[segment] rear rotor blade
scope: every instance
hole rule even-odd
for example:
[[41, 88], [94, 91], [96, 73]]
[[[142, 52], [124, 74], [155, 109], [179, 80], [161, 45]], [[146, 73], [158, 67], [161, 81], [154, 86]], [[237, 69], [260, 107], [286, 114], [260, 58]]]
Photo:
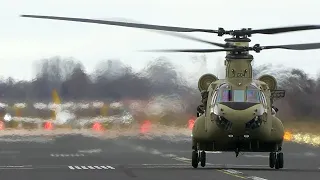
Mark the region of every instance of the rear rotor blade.
[[148, 24], [132, 23], [115, 21], [99, 20], [92, 19], [76, 18], [64, 17], [52, 16], [32, 15], [21, 15], [21, 17], [37, 18], [44, 19], [60, 20], [69, 21], [82, 22], [91, 23], [102, 24], [119, 26], [136, 28], [147, 29], [160, 30], [178, 32], [201, 32], [214, 33], [218, 33], [218, 31], [217, 30], [203, 29], [187, 28], [179, 27], [168, 26], [152, 25]]
[[263, 46], [260, 48], [265, 49], [280, 49], [297, 50], [307, 50], [316, 49], [320, 49], [320, 43], [307, 43], [305, 44], [296, 44], [284, 45], [268, 46]]
[[232, 48], [229, 48], [225, 49], [175, 49], [169, 50], [171, 49], [154, 50], [144, 50], [141, 52], [183, 52], [200, 53], [207, 53], [214, 52], [231, 51], [235, 49]]
[[284, 33], [298, 31], [307, 30], [311, 30], [320, 29], [320, 25], [301, 25], [299, 26], [289, 26], [283, 27], [269, 28], [261, 29], [251, 30], [247, 30], [249, 34], [273, 34]]

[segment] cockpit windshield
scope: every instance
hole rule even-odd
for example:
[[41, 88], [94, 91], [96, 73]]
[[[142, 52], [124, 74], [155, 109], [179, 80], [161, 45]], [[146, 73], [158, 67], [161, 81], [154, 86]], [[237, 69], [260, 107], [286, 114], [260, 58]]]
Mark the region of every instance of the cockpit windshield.
[[224, 85], [223, 85], [219, 88], [217, 98], [217, 102], [245, 102], [260, 103], [261, 101], [261, 97], [260, 90], [256, 87], [252, 85], [248, 86], [247, 90], [232, 90], [228, 87], [230, 86], [226, 84]]

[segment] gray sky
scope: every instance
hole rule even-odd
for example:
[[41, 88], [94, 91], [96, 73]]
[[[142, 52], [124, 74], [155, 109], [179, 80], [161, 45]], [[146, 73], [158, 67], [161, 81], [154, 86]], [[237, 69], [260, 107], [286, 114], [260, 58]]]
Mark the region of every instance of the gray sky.
[[[184, 48], [213, 48], [208, 45], [138, 29], [72, 22], [25, 18], [18, 17], [22, 14], [30, 14], [64, 16], [102, 19], [117, 18], [125, 18], [145, 23], [165, 25], [216, 29], [221, 26], [226, 29], [247, 28], [245, 27], [260, 28], [300, 24], [320, 24], [319, 0], [296, 0], [288, 1], [272, 0], [266, 1], [248, 0], [244, 1], [234, 0], [225, 1], [205, 0], [93, 0], [23, 0], [0, 0], [0, 59], [1, 63], [0, 70], [0, 76], [10, 76], [20, 79], [29, 79], [33, 77], [33, 61], [43, 58], [47, 58], [58, 55], [64, 57], [73, 57], [81, 61], [86, 67], [87, 71], [91, 72], [99, 61], [110, 58], [120, 59], [127, 64], [131, 64], [137, 70], [144, 66], [146, 62], [156, 57], [165, 55], [189, 73], [199, 71], [199, 63], [195, 66], [189, 59], [192, 54], [181, 54], [139, 53], [134, 51], [143, 49]], [[275, 65], [283, 64], [288, 67], [301, 68], [311, 75], [317, 74], [319, 68], [320, 50], [300, 51], [276, 50], [266, 50], [259, 54], [253, 53], [256, 64], [271, 63]], [[320, 30], [275, 35], [253, 35], [252, 44], [270, 45], [296, 43], [320, 42]], [[208, 70], [217, 74], [218, 69], [222, 66], [225, 53], [207, 54], [208, 60]], [[210, 40], [220, 42], [224, 39], [214, 34], [190, 33], [191, 35]]]

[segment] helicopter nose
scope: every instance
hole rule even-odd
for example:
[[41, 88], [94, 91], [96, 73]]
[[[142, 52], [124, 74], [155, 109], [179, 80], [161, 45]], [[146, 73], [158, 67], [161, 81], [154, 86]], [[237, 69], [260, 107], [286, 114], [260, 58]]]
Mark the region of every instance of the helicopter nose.
[[216, 118], [216, 122], [219, 127], [235, 135], [238, 134], [240, 135], [249, 131], [260, 127], [263, 119], [262, 116], [265, 111], [262, 105], [258, 103], [238, 102], [240, 103], [232, 102], [230, 103], [224, 103], [218, 104], [220, 105], [216, 107], [215, 114], [218, 114]]
[[222, 102], [219, 104], [221, 104], [230, 108], [230, 109], [237, 110], [244, 110], [256, 105], [260, 103], [243, 102]]

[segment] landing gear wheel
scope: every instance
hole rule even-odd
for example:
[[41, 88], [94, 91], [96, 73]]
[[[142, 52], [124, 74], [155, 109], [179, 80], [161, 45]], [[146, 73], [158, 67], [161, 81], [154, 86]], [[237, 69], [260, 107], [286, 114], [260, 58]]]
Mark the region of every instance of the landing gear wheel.
[[197, 151], [193, 151], [192, 154], [192, 164], [193, 168], [197, 168], [198, 166], [199, 161], [198, 152]]
[[276, 153], [274, 152], [270, 152], [269, 157], [269, 164], [270, 168], [274, 168], [276, 163], [276, 158], [277, 160]]
[[277, 162], [279, 166], [279, 168], [283, 168], [284, 164], [283, 153], [281, 152], [277, 154]]
[[278, 158], [277, 160], [276, 158], [275, 169], [279, 169], [280, 168], [279, 164], [280, 166], [279, 162]]
[[280, 169], [284, 167], [284, 163], [283, 154], [282, 152], [277, 153], [271, 152], [273, 153], [270, 153], [269, 163], [271, 168]]
[[201, 166], [204, 167], [205, 167], [206, 163], [206, 155], [205, 151], [202, 151], [200, 154], [200, 158]]

